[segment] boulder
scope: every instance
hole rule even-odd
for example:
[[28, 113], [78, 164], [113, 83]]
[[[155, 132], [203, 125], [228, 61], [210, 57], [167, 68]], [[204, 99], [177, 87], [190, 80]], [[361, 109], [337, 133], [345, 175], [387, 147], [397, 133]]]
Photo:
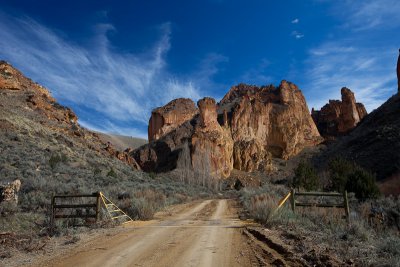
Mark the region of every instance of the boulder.
[[9, 183], [5, 185], [0, 185], [0, 203], [3, 202], [13, 202], [18, 203], [18, 197], [17, 193], [19, 192], [21, 185], [21, 181], [18, 179], [17, 179], [11, 183]]
[[351, 130], [356, 127], [359, 122], [368, 114], [363, 104], [357, 103], [353, 92], [345, 87], [341, 89], [342, 100], [329, 100], [329, 103], [322, 107], [320, 111], [312, 110], [312, 116], [319, 131], [323, 136], [328, 138], [346, 134]]
[[194, 102], [190, 99], [184, 98], [180, 98], [173, 100], [164, 106], [157, 108], [153, 110], [149, 121], [148, 132], [148, 137], [149, 141], [157, 140], [168, 133], [175, 129], [185, 122], [193, 118], [193, 117], [198, 111], [196, 107]]

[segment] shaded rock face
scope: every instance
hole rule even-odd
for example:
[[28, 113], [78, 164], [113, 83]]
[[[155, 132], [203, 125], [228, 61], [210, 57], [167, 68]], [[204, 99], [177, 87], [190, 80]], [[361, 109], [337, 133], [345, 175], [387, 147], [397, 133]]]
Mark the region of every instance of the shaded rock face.
[[170, 170], [177, 166], [176, 161], [185, 142], [189, 143], [191, 168], [195, 169], [207, 169], [209, 173], [216, 177], [228, 177], [233, 168], [246, 171], [265, 170], [271, 170], [271, 157], [276, 157], [287, 159], [301, 151], [304, 147], [316, 145], [322, 141], [317, 129], [311, 117], [304, 97], [296, 85], [283, 80], [277, 89], [273, 85], [260, 87], [241, 84], [231, 88], [218, 105], [215, 104], [215, 100], [211, 98], [203, 98], [198, 103], [199, 113], [176, 128], [155, 141], [136, 150], [132, 154], [143, 170], [152, 171]]
[[183, 123], [192, 118], [198, 111], [194, 103], [191, 99], [183, 98], [173, 100], [166, 105], [153, 110], [151, 117], [149, 121], [148, 132], [148, 136], [149, 142], [160, 138], [178, 127]]
[[400, 177], [400, 152], [400, 95], [396, 94], [386, 101], [383, 105], [376, 109], [365, 117], [354, 130], [330, 146], [324, 155], [320, 155], [322, 162], [329, 162], [330, 159], [340, 156], [352, 161], [376, 174], [377, 181], [381, 181], [392, 176]]
[[400, 48], [399, 50], [399, 54], [397, 64], [397, 71], [398, 87], [398, 93], [400, 93]]
[[189, 146], [190, 153], [190, 166], [183, 166], [186, 168], [206, 170], [211, 176], [220, 177], [225, 177], [229, 176], [232, 165], [232, 154], [233, 144], [228, 130], [221, 127], [217, 121], [217, 116], [215, 100], [211, 98], [205, 98], [197, 102], [201, 113], [194, 116], [190, 119], [158, 139], [135, 150], [131, 154], [139, 164], [144, 171], [151, 171], [160, 172], [173, 170], [177, 167], [179, 157], [185, 146]]
[[324, 137], [335, 137], [340, 135], [344, 135], [357, 126], [357, 124], [368, 114], [363, 104], [356, 102], [354, 94], [350, 89], [344, 87], [341, 89], [342, 101], [336, 100], [329, 100], [329, 103], [322, 107], [320, 111], [312, 110], [312, 116], [319, 131]]
[[11, 183], [9, 183], [5, 185], [0, 185], [0, 203], [4, 201], [13, 202], [18, 203], [18, 197], [17, 193], [19, 192], [21, 185], [21, 181], [18, 179], [17, 179]]

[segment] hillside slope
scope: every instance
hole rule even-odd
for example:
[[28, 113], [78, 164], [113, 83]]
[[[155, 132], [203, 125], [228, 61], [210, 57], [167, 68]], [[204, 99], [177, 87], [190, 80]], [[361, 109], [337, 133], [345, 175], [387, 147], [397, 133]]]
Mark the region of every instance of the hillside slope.
[[393, 96], [381, 106], [366, 116], [349, 135], [341, 139], [328, 150], [324, 156], [330, 158], [340, 155], [355, 162], [365, 168], [377, 174], [377, 180], [383, 180], [389, 177], [399, 175], [400, 171], [400, 95], [398, 94]]
[[121, 151], [123, 151], [128, 148], [136, 149], [137, 148], [149, 142], [145, 139], [128, 136], [98, 132], [96, 132], [99, 137], [102, 141], [106, 143], [109, 142], [117, 149]]

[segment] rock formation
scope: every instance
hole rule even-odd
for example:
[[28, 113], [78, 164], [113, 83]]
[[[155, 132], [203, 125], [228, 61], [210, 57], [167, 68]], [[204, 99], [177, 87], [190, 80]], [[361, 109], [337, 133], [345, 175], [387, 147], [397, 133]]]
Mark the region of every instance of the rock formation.
[[329, 100], [329, 103], [322, 107], [320, 111], [312, 110], [312, 116], [319, 131], [324, 137], [335, 137], [340, 135], [344, 135], [357, 126], [357, 124], [368, 114], [363, 104], [356, 102], [354, 94], [350, 89], [344, 87], [341, 89], [342, 101], [336, 100]]
[[199, 122], [196, 126], [191, 139], [192, 151], [191, 156], [193, 169], [203, 169], [208, 170], [211, 175], [215, 177], [228, 177], [233, 167], [232, 157], [233, 147], [233, 141], [230, 135], [229, 130], [220, 126], [217, 120], [217, 110], [215, 100], [207, 97], [198, 101], [198, 105], [200, 112]]
[[397, 71], [398, 87], [398, 93], [400, 93], [400, 48], [399, 50], [399, 54], [397, 64]]
[[13, 202], [18, 203], [18, 197], [17, 193], [19, 192], [21, 185], [21, 181], [18, 179], [17, 179], [11, 183], [6, 184], [4, 185], [0, 185], [0, 203], [4, 201]]
[[231, 121], [230, 121], [232, 137], [234, 141], [234, 159], [252, 158], [252, 164], [245, 160], [242, 165], [235, 161], [235, 168], [248, 171], [256, 170], [262, 161], [271, 154], [272, 156], [287, 159], [301, 151], [304, 147], [318, 144], [322, 140], [315, 125], [312, 120], [304, 97], [296, 85], [286, 81], [282, 81], [278, 88], [271, 86], [262, 87], [248, 86], [242, 84], [232, 88], [220, 103], [220, 107], [229, 110]]
[[[198, 102], [200, 115], [192, 109], [191, 117], [174, 129], [169, 128], [164, 135], [153, 138], [158, 140], [135, 150], [132, 154], [143, 170], [148, 171], [157, 171], [170, 170], [175, 168], [184, 143], [188, 141], [190, 147], [191, 169], [209, 169], [209, 173], [216, 177], [228, 177], [233, 167], [237, 169], [246, 171], [271, 170], [271, 157], [277, 157], [287, 159], [301, 151], [304, 147], [315, 145], [322, 141], [317, 129], [311, 117], [304, 97], [299, 89], [290, 82], [282, 81], [278, 88], [271, 85], [262, 87], [243, 85], [233, 86], [216, 107], [214, 99], [204, 98]], [[172, 114], [176, 113], [167, 107], [171, 107], [170, 103], [165, 106], [156, 110], [167, 110]], [[158, 127], [151, 126], [151, 133], [155, 133], [154, 129], [160, 129], [164, 126]], [[152, 114], [151, 122], [155, 120], [156, 115]], [[179, 108], [175, 104], [173, 108]]]
[[325, 155], [321, 155], [321, 162], [329, 162], [329, 158], [342, 157], [346, 158], [352, 161], [376, 174], [377, 180], [381, 181], [391, 176], [400, 177], [400, 110], [400, 94], [395, 94], [381, 106], [363, 118], [356, 128], [352, 131], [344, 138], [340, 139], [332, 145]]
[[178, 127], [183, 123], [188, 120], [192, 118], [198, 111], [194, 103], [191, 99], [183, 98], [179, 98], [174, 100], [173, 100], [166, 105], [162, 107], [157, 108], [152, 111], [151, 117], [149, 121], [148, 132], [148, 138], [149, 142], [156, 140], [170, 132]]

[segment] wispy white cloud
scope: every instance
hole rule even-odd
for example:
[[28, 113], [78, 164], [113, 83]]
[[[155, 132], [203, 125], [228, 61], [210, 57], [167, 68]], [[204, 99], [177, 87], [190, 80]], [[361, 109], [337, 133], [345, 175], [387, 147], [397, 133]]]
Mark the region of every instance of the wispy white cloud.
[[[395, 69], [400, 38], [396, 31], [400, 26], [400, 1], [396, 0], [365, 0], [361, 1], [345, 0], [340, 1], [324, 0], [324, 4], [330, 3], [333, 17], [338, 20], [338, 27], [329, 35], [336, 39], [323, 40], [320, 44], [309, 50], [309, 54], [305, 64], [306, 70], [306, 82], [304, 86], [307, 99], [309, 100], [309, 107], [321, 108], [330, 99], [340, 99], [340, 88], [344, 86], [348, 87], [354, 91], [357, 101], [364, 103], [368, 111], [371, 111], [379, 106], [396, 92], [396, 76]], [[320, 2], [322, 0], [314, 0]]]
[[293, 24], [298, 24], [300, 20], [297, 18], [294, 19], [290, 22]]
[[296, 31], [292, 31], [291, 35], [297, 39], [300, 39], [304, 37], [304, 34], [300, 33], [302, 32]]
[[342, 1], [334, 1], [335, 4], [334, 9], [336, 15], [344, 20], [343, 26], [356, 31], [360, 31], [374, 29], [382, 27], [389, 28], [398, 28], [400, 25], [400, 1], [396, 0], [365, 0], [361, 1], [347, 0]]
[[342, 41], [326, 42], [316, 48], [309, 50], [309, 57], [306, 62], [306, 66], [308, 70], [306, 74], [307, 80], [305, 87], [309, 102], [309, 107], [314, 107], [319, 108], [328, 102], [328, 99], [340, 99], [340, 88], [346, 86], [355, 92], [356, 100], [363, 103], [370, 112], [383, 103], [390, 95], [395, 93], [394, 85], [396, 77], [394, 69], [397, 52], [396, 47], [379, 48], [355, 47], [352, 45], [346, 45], [347, 41]]
[[[162, 24], [158, 29], [160, 38], [146, 52], [139, 55], [119, 52], [109, 42], [108, 35], [115, 30], [112, 24], [100, 24], [96, 26], [96, 31], [90, 46], [79, 45], [68, 40], [64, 37], [34, 20], [27, 17], [15, 18], [0, 12], [0, 57], [9, 61], [24, 72], [28, 76], [49, 88], [55, 97], [62, 102], [89, 109], [99, 114], [98, 121], [84, 124], [105, 131], [112, 129], [123, 132], [117, 133], [133, 135], [127, 131], [136, 129], [135, 134], [144, 136], [144, 125], [147, 125], [151, 109], [164, 104], [177, 97], [185, 97], [197, 100], [204, 92], [203, 88], [211, 83], [211, 76], [218, 72], [216, 68], [201, 73], [195, 78], [176, 77], [168, 72], [165, 56], [171, 47], [171, 27], [169, 23]], [[214, 55], [215, 60], [208, 65], [215, 67], [218, 62], [218, 56]], [[121, 127], [133, 123], [142, 127]], [[81, 118], [81, 123], [85, 123], [85, 118]]]

